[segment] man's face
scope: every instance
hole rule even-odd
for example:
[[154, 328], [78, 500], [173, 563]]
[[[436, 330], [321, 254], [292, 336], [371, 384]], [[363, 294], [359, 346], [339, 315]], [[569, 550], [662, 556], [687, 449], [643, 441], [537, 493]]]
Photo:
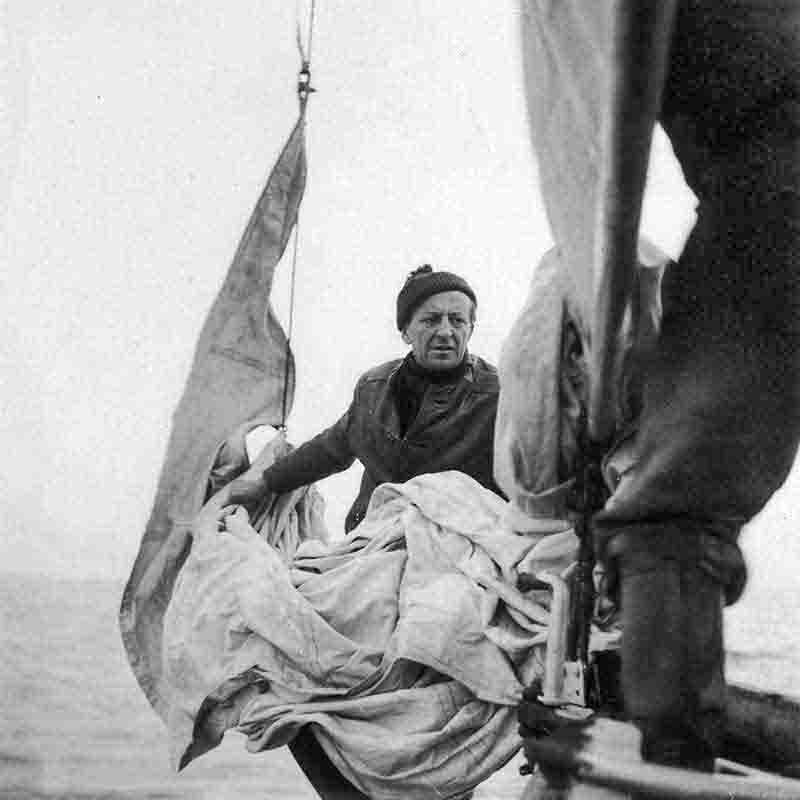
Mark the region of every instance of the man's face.
[[414, 357], [419, 365], [433, 371], [450, 369], [459, 365], [464, 357], [473, 329], [473, 317], [474, 311], [472, 301], [467, 295], [458, 291], [446, 291], [431, 296], [418, 306], [402, 335], [404, 342], [411, 346]]

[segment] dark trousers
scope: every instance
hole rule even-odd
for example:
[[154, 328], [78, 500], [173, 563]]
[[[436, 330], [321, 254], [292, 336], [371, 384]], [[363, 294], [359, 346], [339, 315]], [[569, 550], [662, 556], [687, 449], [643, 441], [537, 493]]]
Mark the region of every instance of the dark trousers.
[[717, 743], [724, 698], [721, 610], [723, 593], [731, 603], [744, 587], [744, 568], [736, 541], [742, 525], [754, 516], [785, 479], [795, 458], [800, 432], [800, 75], [800, 2], [796, 0], [692, 0], [679, 6], [661, 118], [689, 184], [699, 198], [697, 224], [678, 264], [669, 266], [663, 284], [663, 321], [658, 340], [644, 367], [644, 397], [635, 468], [623, 480], [596, 521], [598, 555], [619, 578], [625, 634], [623, 648], [623, 691], [628, 711], [645, 733], [645, 754], [665, 762], [706, 764]]

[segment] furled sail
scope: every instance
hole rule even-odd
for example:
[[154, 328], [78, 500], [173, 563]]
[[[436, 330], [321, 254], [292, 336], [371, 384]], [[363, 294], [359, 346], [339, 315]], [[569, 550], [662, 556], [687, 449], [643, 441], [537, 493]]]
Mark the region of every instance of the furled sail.
[[201, 331], [187, 383], [172, 421], [172, 428], [151, 514], [121, 603], [120, 624], [127, 655], [139, 683], [156, 711], [164, 718], [166, 710], [162, 687], [162, 650], [163, 616], [173, 591], [175, 578], [191, 547], [191, 522], [205, 501], [205, 481], [221, 443], [248, 420], [279, 426], [291, 407], [294, 385], [294, 369], [285, 334], [269, 302], [275, 269], [284, 252], [297, 219], [306, 179], [305, 130], [305, 102], [301, 102], [300, 116], [271, 173], [249, 221], [222, 286]]
[[605, 441], [613, 434], [615, 401], [611, 374], [620, 327], [632, 290], [641, 211], [651, 139], [661, 95], [675, 2], [667, 0], [521, 0], [521, 32], [526, 94], [531, 134], [538, 161], [542, 193], [559, 256], [568, 273], [568, 290], [584, 328], [581, 333], [590, 355], [589, 433], [594, 440]]

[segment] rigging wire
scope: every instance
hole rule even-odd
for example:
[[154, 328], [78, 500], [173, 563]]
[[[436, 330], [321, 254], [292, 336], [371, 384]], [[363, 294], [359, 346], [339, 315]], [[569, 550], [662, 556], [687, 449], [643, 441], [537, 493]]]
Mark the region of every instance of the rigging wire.
[[287, 426], [289, 384], [292, 377], [290, 373], [293, 360], [291, 349], [291, 342], [293, 330], [298, 247], [300, 218], [298, 210], [295, 225], [292, 261], [290, 276], [289, 303], [285, 355], [284, 378], [281, 417], [281, 422], [277, 429], [285, 431]]
[[[289, 302], [285, 357], [281, 420], [278, 430], [286, 431], [287, 425], [289, 386], [292, 361], [291, 342], [293, 332], [297, 268], [300, 232], [300, 216], [299, 208], [296, 213], [289, 287]], [[300, 25], [299, 12], [297, 16], [296, 33], [297, 45], [301, 60], [301, 68], [299, 72], [297, 89], [300, 108], [300, 116], [304, 125], [306, 106], [309, 95], [316, 90], [311, 86], [311, 74], [310, 69], [316, 6], [315, 0], [311, 0], [309, 14], [307, 48], [303, 47]]]
[[313, 39], [316, 11], [316, 0], [311, 0], [309, 9], [307, 33], [307, 48], [303, 48], [299, 10], [297, 14], [296, 29], [297, 46], [304, 64], [310, 64], [312, 55]]

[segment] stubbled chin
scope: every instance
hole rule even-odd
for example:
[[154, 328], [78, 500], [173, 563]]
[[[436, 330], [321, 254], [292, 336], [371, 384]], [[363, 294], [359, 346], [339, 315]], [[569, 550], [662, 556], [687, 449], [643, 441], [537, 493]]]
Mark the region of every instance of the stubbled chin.
[[444, 368], [453, 367], [457, 365], [459, 361], [456, 354], [452, 352], [445, 353], [431, 353], [428, 357], [428, 363], [435, 367], [440, 367]]

